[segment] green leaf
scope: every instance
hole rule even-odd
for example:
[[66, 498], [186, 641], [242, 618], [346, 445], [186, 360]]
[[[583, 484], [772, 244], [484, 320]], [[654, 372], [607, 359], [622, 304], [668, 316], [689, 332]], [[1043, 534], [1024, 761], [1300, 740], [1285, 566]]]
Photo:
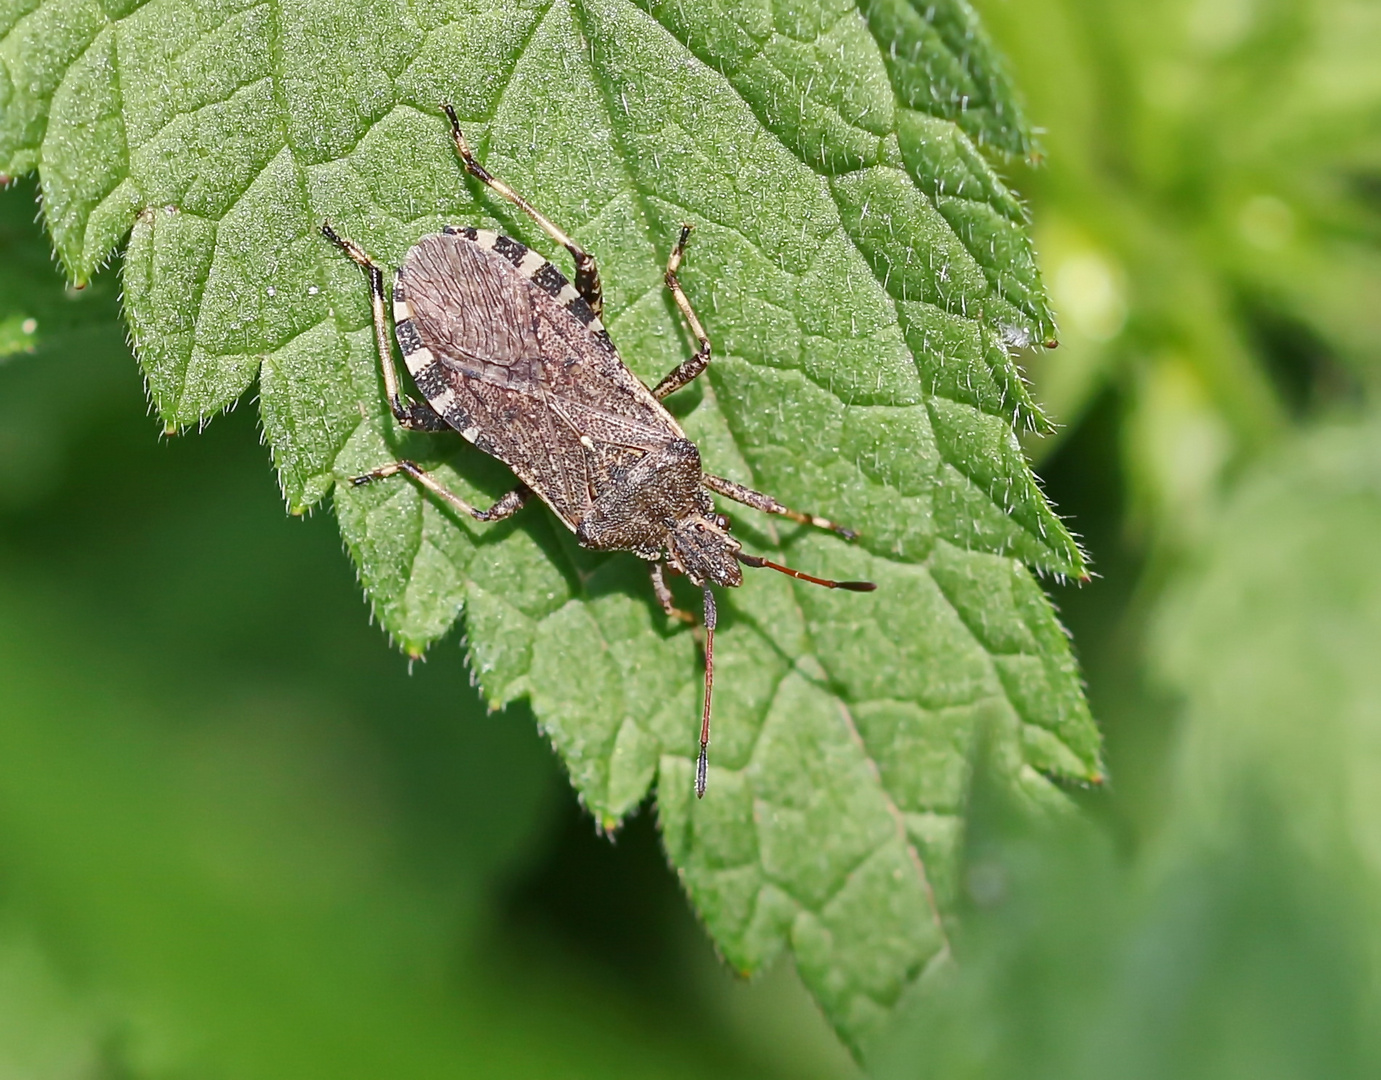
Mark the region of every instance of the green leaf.
[[[284, 10], [238, 2], [100, 5], [91, 0], [5, 0], [0, 164], [40, 171], [46, 217], [63, 264], [84, 281], [128, 231], [123, 290], [133, 340], [160, 417], [176, 430], [231, 406], [258, 377], [262, 420], [289, 507], [301, 513], [332, 492], [342, 531], [379, 621], [408, 652], [421, 653], [464, 613], [473, 671], [495, 706], [526, 695], [597, 822], [610, 829], [655, 786], [668, 854], [726, 959], [750, 973], [786, 947], [842, 1037], [857, 1049], [879, 1028], [906, 985], [944, 958], [971, 743], [980, 724], [989, 731], [1010, 786], [1035, 802], [1061, 798], [1052, 782], [1100, 777], [1099, 746], [1065, 636], [1028, 568], [1081, 577], [1083, 556], [1030, 475], [1012, 427], [1044, 427], [1011, 350], [1054, 334], [1020, 206], [976, 147], [1026, 154], [1031, 140], [967, 4], [633, 5], [622, 0], [487, 5], [309, 2]], [[548, 252], [552, 246], [512, 209], [462, 178], [435, 103], [451, 100], [487, 163], [601, 258], [609, 329], [633, 370], [653, 382], [688, 354], [688, 338], [662, 286], [662, 267], [680, 221], [698, 226], [682, 276], [717, 348], [708, 376], [671, 401], [712, 469], [859, 529], [857, 545], [737, 513], [750, 549], [777, 549], [807, 571], [878, 581], [876, 594], [842, 596], [760, 573], [722, 602], [711, 796], [690, 798], [700, 677], [692, 636], [666, 624], [637, 559], [593, 557], [540, 507], [493, 527], [455, 518], [402, 479], [355, 489], [338, 481], [405, 454], [421, 461], [466, 499], [483, 504], [513, 483], [506, 469], [456, 439], [400, 433], [384, 405], [362, 276], [318, 235], [324, 218], [389, 264], [446, 221], [493, 223]]]

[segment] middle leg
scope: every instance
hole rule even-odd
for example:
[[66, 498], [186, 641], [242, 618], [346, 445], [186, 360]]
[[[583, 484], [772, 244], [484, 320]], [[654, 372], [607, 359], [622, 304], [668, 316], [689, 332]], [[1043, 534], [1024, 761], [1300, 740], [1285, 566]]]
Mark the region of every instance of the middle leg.
[[459, 513], [467, 515], [483, 522], [499, 521], [511, 516], [519, 510], [532, 495], [532, 490], [522, 483], [501, 497], [491, 507], [482, 510], [471, 505], [413, 462], [406, 460], [400, 460], [350, 479], [353, 486], [360, 486], [396, 475], [401, 472], [407, 475]]

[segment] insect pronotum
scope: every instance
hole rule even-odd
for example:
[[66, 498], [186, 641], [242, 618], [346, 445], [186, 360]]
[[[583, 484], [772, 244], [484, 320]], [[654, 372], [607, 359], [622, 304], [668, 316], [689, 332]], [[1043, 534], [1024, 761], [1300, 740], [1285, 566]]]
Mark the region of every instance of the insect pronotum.
[[855, 533], [817, 515], [798, 512], [764, 494], [702, 471], [699, 452], [661, 401], [707, 370], [712, 346], [676, 276], [692, 227], [683, 224], [666, 268], [665, 283], [698, 343], [698, 349], [650, 390], [624, 365], [601, 322], [602, 290], [596, 259], [474, 158], [451, 105], [444, 105], [456, 152], [468, 173], [527, 215], [575, 260], [574, 284], [540, 254], [498, 232], [461, 226], [423, 237], [408, 251], [395, 278], [392, 299], [394, 334], [423, 403], [404, 397], [392, 357], [383, 271], [360, 246], [323, 224], [322, 233], [367, 272], [382, 377], [392, 414], [404, 429], [455, 432], [511, 468], [520, 484], [487, 509], [474, 508], [410, 460], [393, 461], [351, 480], [356, 486], [404, 473], [447, 505], [482, 522], [510, 517], [536, 493], [588, 549], [631, 552], [649, 562], [653, 592], [667, 616], [695, 625], [695, 616], [676, 607], [663, 568], [684, 575], [703, 591], [704, 691], [695, 790], [703, 797], [707, 781], [717, 611], [712, 586], [741, 586], [741, 566], [766, 567], [824, 587], [871, 591], [874, 583], [821, 579], [744, 552], [710, 498], [712, 492], [757, 509], [853, 538]]

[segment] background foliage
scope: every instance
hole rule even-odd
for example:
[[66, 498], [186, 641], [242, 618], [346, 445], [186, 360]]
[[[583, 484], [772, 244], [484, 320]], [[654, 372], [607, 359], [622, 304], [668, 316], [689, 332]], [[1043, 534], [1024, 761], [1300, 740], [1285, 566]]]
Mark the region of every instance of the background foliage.
[[[1373, 396], [1381, 163], [1378, 13], [1367, 3], [992, 3], [982, 7], [1042, 128], [1046, 166], [1010, 177], [1031, 198], [1064, 343], [1033, 372], [1060, 432], [1031, 446], [1057, 504], [1074, 513], [1103, 577], [1058, 599], [1082, 649], [1094, 706], [1107, 731], [1112, 791], [1086, 798], [1082, 824], [1030, 823], [1005, 782], [979, 782], [956, 900], [967, 912], [957, 975], [917, 990], [870, 1065], [878, 1075], [1358, 1076], [1375, 1074], [1376, 952], [1377, 584], [1371, 566], [1378, 504]], [[852, 1069], [783, 963], [748, 987], [719, 971], [665, 869], [645, 814], [611, 847], [593, 838], [519, 706], [486, 717], [452, 648], [408, 676], [368, 628], [326, 519], [283, 524], [248, 414], [219, 419], [202, 438], [153, 443], [120, 337], [108, 278], [75, 295], [35, 288], [47, 260], [25, 189], [5, 195], [5, 361], [0, 361], [0, 651], [5, 769], [0, 774], [2, 1064], [17, 1076], [371, 1074], [453, 1070], [500, 1075], [732, 1074], [847, 1075]]]

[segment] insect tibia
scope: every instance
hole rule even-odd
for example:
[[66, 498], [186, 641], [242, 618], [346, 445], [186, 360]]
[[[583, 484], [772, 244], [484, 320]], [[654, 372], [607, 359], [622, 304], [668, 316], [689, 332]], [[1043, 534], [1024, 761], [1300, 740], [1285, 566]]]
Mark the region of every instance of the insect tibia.
[[736, 558], [745, 565], [755, 568], [770, 568], [789, 576], [828, 588], [861, 592], [874, 591], [877, 587], [875, 583], [868, 581], [842, 581], [820, 578], [771, 561], [761, 557], [755, 556], [740, 551], [736, 553]]

